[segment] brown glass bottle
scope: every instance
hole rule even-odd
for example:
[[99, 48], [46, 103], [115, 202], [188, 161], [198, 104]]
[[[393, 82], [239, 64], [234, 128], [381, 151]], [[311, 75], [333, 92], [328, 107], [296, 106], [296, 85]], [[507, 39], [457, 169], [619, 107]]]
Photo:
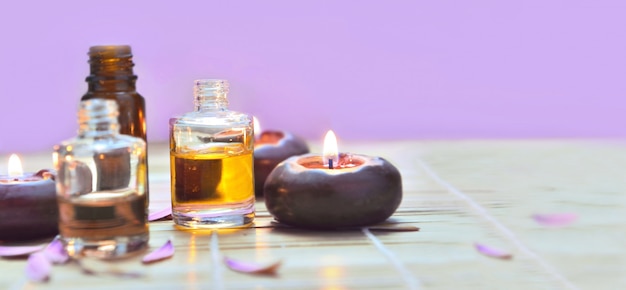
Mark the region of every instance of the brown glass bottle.
[[[92, 99], [105, 99], [114, 100], [118, 103], [119, 113], [118, 120], [120, 128], [120, 134], [129, 135], [140, 138], [147, 142], [147, 137], [145, 107], [145, 100], [136, 90], [136, 84], [137, 77], [134, 73], [131, 47], [127, 45], [107, 45], [103, 46], [94, 46], [90, 47], [89, 52], [90, 75], [85, 79], [88, 84], [88, 90], [81, 99], [81, 101]], [[148, 206], [148, 174], [146, 165], [145, 181], [146, 187], [146, 210]]]

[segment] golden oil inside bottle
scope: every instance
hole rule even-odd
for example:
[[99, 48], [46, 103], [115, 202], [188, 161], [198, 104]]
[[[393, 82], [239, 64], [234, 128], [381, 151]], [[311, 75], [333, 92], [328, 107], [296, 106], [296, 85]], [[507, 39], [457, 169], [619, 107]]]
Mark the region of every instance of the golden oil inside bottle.
[[252, 152], [240, 155], [230, 156], [219, 154], [180, 154], [172, 153], [171, 157], [172, 183], [172, 197], [174, 201], [174, 206], [195, 204], [208, 205], [220, 205], [226, 203], [236, 203], [249, 200], [253, 191], [252, 180], [253, 176], [252, 161], [253, 163]]
[[192, 217], [198, 218], [218, 216], [238, 208], [252, 208], [251, 212], [244, 214], [249, 221], [243, 222], [243, 225], [251, 223], [254, 216], [253, 154], [251, 150], [247, 150], [229, 154], [227, 150], [223, 150], [227, 153], [216, 153], [196, 152], [178, 153], [174, 151], [170, 153], [172, 205], [173, 209], [176, 214], [175, 218], [186, 224], [185, 219]]

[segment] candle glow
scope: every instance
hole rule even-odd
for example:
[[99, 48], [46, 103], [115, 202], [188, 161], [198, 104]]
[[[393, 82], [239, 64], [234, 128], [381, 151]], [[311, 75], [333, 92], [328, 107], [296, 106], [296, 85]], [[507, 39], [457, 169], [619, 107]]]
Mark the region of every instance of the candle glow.
[[12, 154], [9, 159], [8, 164], [8, 173], [9, 177], [18, 177], [23, 175], [23, 171], [21, 161], [19, 157], [15, 154]]
[[47, 169], [42, 169], [35, 173], [24, 172], [21, 160], [15, 153], [8, 158], [8, 174], [0, 175], [0, 241], [18, 241], [52, 237], [58, 234], [58, 211], [55, 184], [55, 175]]
[[335, 135], [333, 131], [329, 130], [326, 135], [324, 140], [323, 153], [323, 163], [325, 167], [332, 169], [336, 166], [338, 166], [339, 157], [338, 150], [337, 140]]
[[402, 186], [400, 173], [392, 164], [380, 157], [349, 153], [339, 153], [336, 137], [333, 131], [328, 131], [325, 138], [322, 154], [310, 153], [290, 157], [278, 164], [265, 179], [263, 194], [266, 207], [276, 221], [292, 226], [321, 229], [335, 229], [347, 227], [360, 227], [383, 222], [393, 214], [400, 204], [402, 197]]
[[253, 116], [253, 123], [254, 137], [257, 138], [259, 137], [261, 133], [261, 129], [260, 124], [257, 118]]

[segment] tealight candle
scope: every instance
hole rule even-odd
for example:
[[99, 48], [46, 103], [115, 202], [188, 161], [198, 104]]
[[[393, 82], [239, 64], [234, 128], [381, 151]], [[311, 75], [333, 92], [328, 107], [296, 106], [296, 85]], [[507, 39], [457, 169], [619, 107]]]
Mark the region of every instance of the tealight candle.
[[309, 152], [309, 148], [304, 140], [288, 132], [280, 131], [261, 131], [260, 125], [257, 119], [254, 117], [255, 144], [254, 149], [254, 163], [255, 185], [255, 196], [259, 198], [263, 196], [263, 188], [267, 177], [271, 172], [279, 163], [292, 156], [305, 154]]
[[366, 226], [384, 221], [390, 217], [398, 207], [402, 199], [402, 189], [400, 172], [384, 158], [338, 152], [334, 133], [328, 132], [324, 146], [324, 155], [308, 154], [291, 157], [278, 165], [269, 175], [264, 187], [265, 201], [268, 210], [277, 221], [293, 226], [323, 229]]
[[21, 162], [14, 153], [9, 160], [9, 174], [0, 176], [0, 240], [8, 240], [13, 241], [55, 236], [58, 232], [58, 212], [54, 176], [49, 170], [41, 170], [35, 174], [29, 173], [23, 174]]

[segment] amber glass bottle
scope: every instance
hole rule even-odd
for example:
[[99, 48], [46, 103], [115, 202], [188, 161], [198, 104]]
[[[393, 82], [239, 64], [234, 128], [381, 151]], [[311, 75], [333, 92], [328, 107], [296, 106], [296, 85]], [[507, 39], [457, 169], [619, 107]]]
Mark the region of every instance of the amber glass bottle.
[[[140, 138], [147, 142], [147, 138], [145, 112], [145, 100], [136, 90], [136, 84], [137, 77], [134, 73], [131, 47], [127, 45], [108, 45], [104, 46], [90, 46], [89, 53], [90, 74], [86, 79], [88, 86], [88, 90], [81, 100], [83, 101], [97, 98], [100, 99], [116, 100], [119, 110], [118, 120], [120, 129], [119, 133]], [[148, 206], [148, 188], [147, 169], [146, 172], [146, 210]]]

